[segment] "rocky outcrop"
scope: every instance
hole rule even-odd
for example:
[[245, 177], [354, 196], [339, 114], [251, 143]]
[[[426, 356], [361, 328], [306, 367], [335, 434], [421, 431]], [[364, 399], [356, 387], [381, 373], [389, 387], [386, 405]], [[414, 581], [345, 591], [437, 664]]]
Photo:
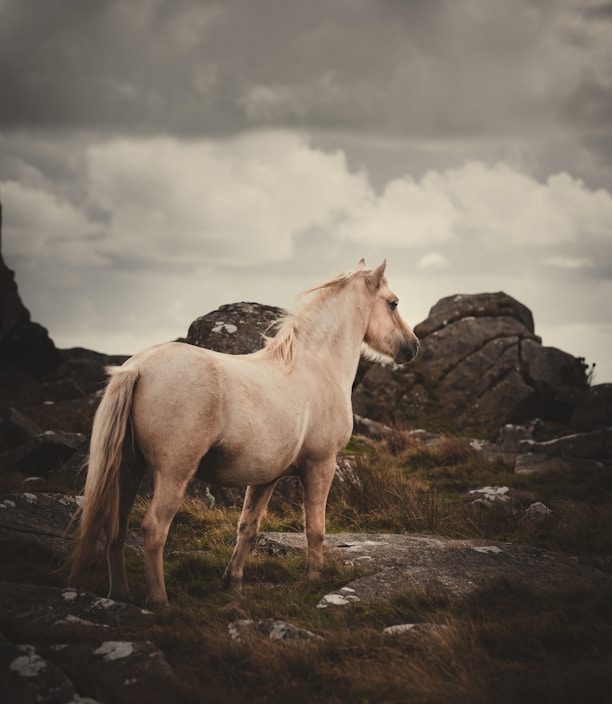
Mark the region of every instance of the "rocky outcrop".
[[506, 423], [519, 423], [537, 417], [552, 424], [569, 424], [578, 409], [585, 406], [584, 398], [589, 390], [585, 362], [555, 348], [542, 346], [540, 338], [535, 335], [532, 314], [526, 307], [501, 291], [493, 294], [459, 295], [442, 299], [431, 310], [427, 319], [414, 328], [421, 341], [420, 353], [413, 363], [400, 368], [375, 366], [365, 377], [353, 398], [355, 412], [382, 422], [427, 425], [461, 432], [493, 434]]
[[3, 258], [1, 249], [2, 233], [2, 206], [0, 202], [0, 381], [6, 369], [16, 369], [38, 378], [54, 369], [60, 363], [60, 355], [44, 326], [31, 321], [30, 313], [21, 300], [13, 271], [6, 264]]
[[[54, 369], [60, 363], [60, 355], [46, 329], [41, 325], [32, 321], [29, 311], [22, 303], [15, 280], [14, 272], [7, 267], [0, 251], [0, 366], [21, 369], [37, 379]], [[0, 227], [1, 225], [1, 209], [0, 211]]]
[[287, 313], [281, 308], [254, 303], [244, 302], [223, 305], [216, 310], [198, 318], [191, 323], [185, 341], [190, 344], [229, 354], [246, 354], [254, 352], [263, 347], [265, 336], [271, 336], [275, 335], [274, 323]]

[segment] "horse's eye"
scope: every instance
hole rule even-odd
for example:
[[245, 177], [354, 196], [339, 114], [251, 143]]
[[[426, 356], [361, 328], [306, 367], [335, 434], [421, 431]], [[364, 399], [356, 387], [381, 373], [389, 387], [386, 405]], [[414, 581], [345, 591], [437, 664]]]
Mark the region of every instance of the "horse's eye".
[[390, 301], [389, 302], [389, 307], [393, 310], [397, 309], [399, 303], [398, 299], [394, 299]]

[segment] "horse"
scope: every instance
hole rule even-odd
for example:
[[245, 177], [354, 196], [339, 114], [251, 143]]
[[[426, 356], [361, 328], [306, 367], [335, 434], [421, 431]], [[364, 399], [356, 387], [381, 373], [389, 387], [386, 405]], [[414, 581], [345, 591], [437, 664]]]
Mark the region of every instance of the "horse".
[[306, 539], [306, 578], [317, 579], [322, 565], [326, 505], [338, 454], [349, 441], [353, 428], [351, 389], [363, 348], [402, 365], [417, 355], [419, 340], [398, 312], [398, 298], [390, 290], [384, 275], [387, 260], [375, 269], [367, 268], [362, 258], [357, 267], [305, 292], [310, 298], [297, 313], [280, 319], [275, 337], [265, 337], [261, 350], [245, 355], [224, 354], [175, 341], [152, 346], [128, 359], [123, 365], [106, 368], [109, 378], [93, 422], [86, 480], [74, 545], [69, 561], [71, 587], [82, 584], [101, 533], [105, 535], [104, 555], [109, 572], [109, 598], [126, 601], [131, 599], [123, 556], [129, 517], [140, 484], [147, 469], [153, 474], [153, 494], [142, 525], [148, 605], [156, 608], [168, 604], [163, 569], [163, 551], [170, 527], [192, 478], [196, 475], [208, 483], [246, 488], [235, 547], [222, 581], [226, 587], [241, 590], [244, 564], [277, 481], [284, 476], [296, 473], [302, 481]]

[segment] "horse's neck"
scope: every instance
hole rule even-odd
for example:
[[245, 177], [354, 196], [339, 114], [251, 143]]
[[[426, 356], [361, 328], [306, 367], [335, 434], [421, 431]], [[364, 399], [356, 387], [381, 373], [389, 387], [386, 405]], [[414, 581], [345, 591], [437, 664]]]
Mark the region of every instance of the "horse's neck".
[[303, 340], [298, 333], [299, 345], [310, 348], [307, 352], [322, 360], [337, 378], [340, 385], [350, 391], [358, 366], [361, 350], [361, 345], [366, 331], [368, 319], [368, 307], [365, 299], [360, 292], [351, 291], [350, 286], [346, 286], [326, 298], [317, 312], [309, 321], [309, 333]]

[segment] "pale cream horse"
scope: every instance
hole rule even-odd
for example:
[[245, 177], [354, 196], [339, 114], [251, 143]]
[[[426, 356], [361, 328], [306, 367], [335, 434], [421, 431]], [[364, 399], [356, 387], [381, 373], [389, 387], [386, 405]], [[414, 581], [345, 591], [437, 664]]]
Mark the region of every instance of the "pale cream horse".
[[241, 589], [244, 563], [278, 478], [297, 473], [303, 483], [308, 578], [317, 577], [322, 563], [326, 502], [334, 474], [337, 453], [344, 448], [352, 432], [351, 389], [363, 344], [402, 365], [416, 355], [419, 341], [398, 313], [398, 301], [384, 278], [385, 262], [373, 271], [362, 260], [355, 269], [307, 292], [314, 295], [299, 313], [281, 320], [277, 335], [254, 354], [231, 356], [177, 342], [156, 345], [130, 358], [123, 366], [109, 368], [110, 379], [93, 424], [87, 477], [75, 545], [71, 558], [71, 584], [81, 584], [102, 530], [105, 534], [111, 599], [129, 599], [123, 551], [131, 509], [146, 468], [152, 471], [155, 488], [143, 525], [148, 604], [167, 604], [162, 555], [169, 528], [194, 474], [212, 484], [247, 487], [234, 551], [223, 578], [228, 587]]

